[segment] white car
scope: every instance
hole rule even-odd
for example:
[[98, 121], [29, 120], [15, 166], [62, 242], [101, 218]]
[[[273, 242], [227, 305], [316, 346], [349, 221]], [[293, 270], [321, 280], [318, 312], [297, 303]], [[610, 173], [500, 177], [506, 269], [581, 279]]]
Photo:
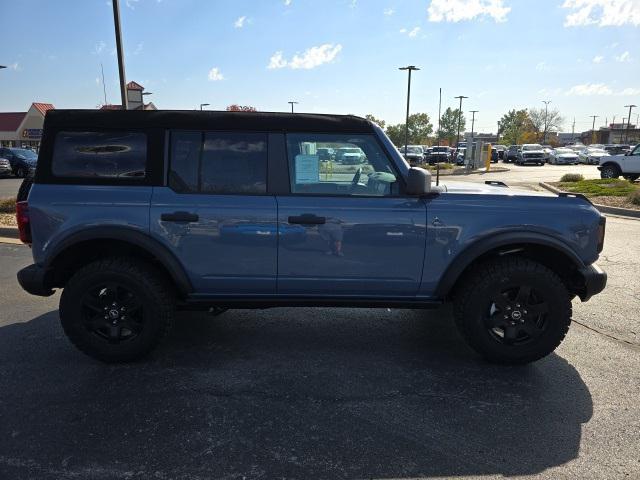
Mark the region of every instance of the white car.
[[562, 165], [575, 164], [579, 163], [579, 156], [570, 148], [557, 148], [551, 151], [549, 158], [549, 163], [556, 165]]
[[599, 166], [597, 168], [600, 170], [601, 178], [617, 178], [621, 175], [628, 180], [634, 181], [640, 178], [640, 145], [636, 145], [631, 151], [624, 155], [613, 155], [601, 158]]
[[601, 148], [587, 147], [579, 153], [579, 162], [586, 164], [599, 164], [601, 158], [609, 156], [609, 153], [602, 149]]

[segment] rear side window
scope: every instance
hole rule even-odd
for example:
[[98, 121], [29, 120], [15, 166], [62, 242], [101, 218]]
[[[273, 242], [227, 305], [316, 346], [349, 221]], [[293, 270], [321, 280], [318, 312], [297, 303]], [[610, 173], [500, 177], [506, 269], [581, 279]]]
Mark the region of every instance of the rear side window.
[[137, 180], [146, 178], [147, 146], [147, 137], [145, 133], [112, 131], [106, 132], [75, 132], [59, 132], [56, 136], [52, 161], [52, 172], [54, 176], [61, 177], [76, 178], [133, 179]]
[[186, 193], [224, 194], [264, 194], [267, 190], [267, 135], [263, 133], [241, 132], [171, 132], [171, 153], [169, 177], [169, 186], [176, 191]]

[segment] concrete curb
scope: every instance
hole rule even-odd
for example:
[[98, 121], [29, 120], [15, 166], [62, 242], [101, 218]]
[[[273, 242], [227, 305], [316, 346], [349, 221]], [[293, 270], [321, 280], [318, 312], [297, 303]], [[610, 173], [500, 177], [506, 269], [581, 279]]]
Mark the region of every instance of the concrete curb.
[[17, 239], [19, 238], [19, 234], [18, 229], [17, 227], [4, 226], [0, 226], [0, 237], [3, 237]]
[[[636, 219], [640, 219], [640, 210], [636, 210], [609, 206], [597, 204], [594, 203], [594, 206], [602, 213], [606, 213], [616, 215], [624, 216]], [[557, 194], [563, 192], [560, 190], [555, 187], [544, 182], [539, 182], [539, 186], [547, 190]]]

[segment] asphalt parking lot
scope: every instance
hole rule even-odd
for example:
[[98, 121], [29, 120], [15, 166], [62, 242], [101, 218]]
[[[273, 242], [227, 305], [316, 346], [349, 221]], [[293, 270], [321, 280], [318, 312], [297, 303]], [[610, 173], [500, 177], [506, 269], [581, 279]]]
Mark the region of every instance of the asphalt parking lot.
[[606, 245], [600, 263], [611, 275], [607, 290], [587, 303], [574, 302], [574, 323], [565, 341], [554, 354], [532, 365], [514, 368], [487, 365], [465, 346], [453, 327], [448, 306], [436, 311], [369, 309], [286, 309], [230, 311], [216, 318], [200, 314], [181, 315], [168, 341], [145, 362], [120, 366], [105, 366], [77, 352], [65, 338], [57, 320], [57, 297], [39, 298], [26, 295], [15, 282], [15, 272], [31, 261], [28, 247], [0, 244], [0, 479], [125, 479], [282, 478], [321, 479], [468, 477], [472, 478], [521, 477], [533, 475], [537, 478], [639, 478], [640, 395], [640, 286], [636, 278], [640, 269], [640, 221], [609, 217]]

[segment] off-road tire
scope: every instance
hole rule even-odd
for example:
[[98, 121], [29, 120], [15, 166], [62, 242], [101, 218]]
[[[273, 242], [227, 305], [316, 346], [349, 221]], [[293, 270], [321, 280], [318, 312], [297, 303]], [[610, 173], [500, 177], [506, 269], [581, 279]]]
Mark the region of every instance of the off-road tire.
[[605, 179], [614, 178], [618, 178], [621, 174], [620, 170], [617, 166], [612, 164], [608, 164], [608, 165], [603, 166], [601, 170], [600, 171], [601, 178]]
[[[121, 363], [135, 361], [145, 356], [163, 340], [171, 329], [175, 307], [175, 300], [169, 283], [162, 274], [150, 265], [134, 259], [125, 257], [110, 257], [93, 262], [79, 269], [68, 281], [61, 296], [59, 313], [62, 326], [70, 341], [82, 352], [96, 359], [109, 363]], [[135, 294], [142, 306], [144, 320], [140, 333], [134, 338], [117, 344], [111, 343], [85, 328], [82, 304], [81, 300], [88, 291], [103, 283], [118, 283]]]
[[[457, 287], [454, 296], [454, 315], [456, 324], [462, 336], [471, 347], [490, 362], [505, 364], [523, 364], [535, 361], [552, 353], [560, 344], [567, 334], [572, 314], [571, 296], [563, 282], [557, 274], [543, 265], [529, 259], [515, 257], [490, 260], [477, 266], [465, 276]], [[487, 302], [491, 291], [503, 285], [517, 284], [521, 282], [530, 285], [542, 294], [548, 305], [548, 312], [544, 320], [546, 327], [538, 337], [523, 345], [501, 343], [486, 325], [486, 309], [491, 307]]]

